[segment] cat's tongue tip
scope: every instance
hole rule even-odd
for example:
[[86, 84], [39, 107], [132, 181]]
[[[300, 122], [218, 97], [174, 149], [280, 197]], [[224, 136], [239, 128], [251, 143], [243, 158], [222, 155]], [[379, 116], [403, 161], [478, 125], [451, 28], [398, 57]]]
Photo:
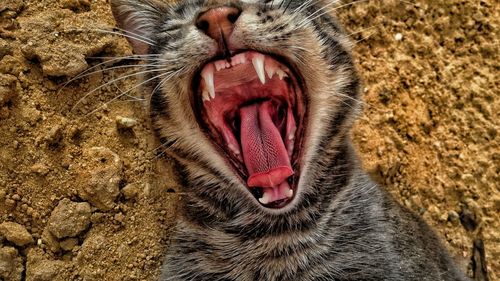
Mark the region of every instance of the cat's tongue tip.
[[253, 187], [270, 187], [270, 188], [279, 186], [291, 176], [294, 174], [293, 170], [288, 166], [284, 166], [278, 167], [273, 168], [269, 171], [251, 174], [247, 181], [248, 186]]

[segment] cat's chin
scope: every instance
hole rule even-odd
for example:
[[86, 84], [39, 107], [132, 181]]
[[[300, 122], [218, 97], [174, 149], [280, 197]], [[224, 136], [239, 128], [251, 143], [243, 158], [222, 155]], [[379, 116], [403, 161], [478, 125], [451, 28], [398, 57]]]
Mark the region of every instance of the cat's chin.
[[214, 60], [206, 63], [194, 78], [194, 108], [200, 124], [213, 144], [219, 151], [261, 205], [267, 208], [280, 209], [291, 203], [296, 196], [300, 170], [301, 150], [305, 127], [306, 103], [298, 72], [287, 65], [275, 56], [253, 51], [244, 51], [224, 60]]

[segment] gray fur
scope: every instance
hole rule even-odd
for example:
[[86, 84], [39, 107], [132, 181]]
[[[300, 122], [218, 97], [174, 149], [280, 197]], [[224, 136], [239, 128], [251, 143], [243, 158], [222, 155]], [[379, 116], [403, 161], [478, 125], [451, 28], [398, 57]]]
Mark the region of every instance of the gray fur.
[[[113, 11], [119, 26], [155, 43], [148, 46], [129, 38], [136, 51], [157, 55], [162, 59], [145, 78], [151, 93], [151, 118], [157, 136], [164, 145], [164, 151], [178, 161], [186, 195], [182, 200], [178, 224], [171, 238], [160, 280], [176, 281], [189, 280], [270, 280], [469, 280], [458, 269], [432, 230], [419, 218], [395, 202], [385, 190], [371, 181], [360, 168], [350, 144], [349, 131], [359, 107], [360, 82], [352, 60], [348, 38], [331, 15], [320, 13], [331, 1], [242, 1], [194, 0], [165, 3], [155, 0], [112, 0]], [[252, 49], [285, 57], [301, 73], [307, 98], [307, 121], [297, 194], [293, 202], [281, 210], [268, 209], [259, 204], [243, 183], [227, 165], [221, 154], [212, 144], [198, 124], [192, 101], [191, 80], [196, 71], [215, 55], [216, 44], [193, 25], [197, 15], [208, 8], [229, 3], [243, 10], [233, 34], [234, 44], [242, 49]]]

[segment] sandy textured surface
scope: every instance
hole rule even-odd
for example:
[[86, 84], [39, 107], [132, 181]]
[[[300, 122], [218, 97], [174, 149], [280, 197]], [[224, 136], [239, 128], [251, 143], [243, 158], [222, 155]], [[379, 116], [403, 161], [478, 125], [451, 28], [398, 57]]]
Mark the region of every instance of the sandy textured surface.
[[[155, 280], [175, 217], [176, 204], [182, 188], [176, 183], [172, 166], [158, 154], [158, 145], [152, 137], [145, 112], [147, 93], [141, 92], [134, 74], [141, 71], [135, 60], [101, 58], [129, 56], [131, 52], [124, 38], [100, 32], [101, 28], [109, 30], [115, 25], [106, 0], [0, 0], [0, 280]], [[500, 154], [498, 133], [500, 120], [499, 67], [499, 3], [491, 0], [418, 1], [417, 5], [402, 1], [373, 1], [359, 3], [339, 9], [340, 19], [352, 35], [357, 60], [365, 85], [365, 107], [353, 135], [365, 166], [377, 180], [387, 186], [398, 200], [422, 216], [436, 228], [466, 270], [472, 275], [473, 241], [484, 243], [490, 280], [500, 279]], [[85, 70], [91, 73], [63, 87], [68, 80]]]

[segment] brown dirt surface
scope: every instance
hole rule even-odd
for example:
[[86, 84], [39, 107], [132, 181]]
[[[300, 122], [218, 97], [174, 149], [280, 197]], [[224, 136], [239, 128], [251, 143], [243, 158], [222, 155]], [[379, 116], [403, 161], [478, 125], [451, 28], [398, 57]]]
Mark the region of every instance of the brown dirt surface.
[[[147, 95], [141, 92], [135, 72], [141, 72], [135, 60], [112, 59], [132, 54], [125, 39], [99, 30], [112, 30], [114, 23], [107, 0], [0, 0], [0, 220], [9, 235], [0, 233], [0, 280], [155, 280], [175, 217], [178, 196], [182, 196], [172, 165], [160, 156], [147, 119]], [[419, 1], [413, 5], [408, 1], [363, 1], [338, 9], [340, 20], [352, 34], [357, 62], [365, 84], [365, 107], [353, 135], [366, 169], [380, 182], [387, 186], [399, 201], [421, 215], [438, 231], [470, 275], [480, 272], [472, 262], [474, 253], [480, 253], [480, 241], [484, 242], [489, 280], [500, 280], [500, 208], [499, 89], [499, 3], [494, 0]], [[70, 79], [86, 69], [90, 73], [66, 85]], [[25, 243], [10, 233], [22, 233]]]

